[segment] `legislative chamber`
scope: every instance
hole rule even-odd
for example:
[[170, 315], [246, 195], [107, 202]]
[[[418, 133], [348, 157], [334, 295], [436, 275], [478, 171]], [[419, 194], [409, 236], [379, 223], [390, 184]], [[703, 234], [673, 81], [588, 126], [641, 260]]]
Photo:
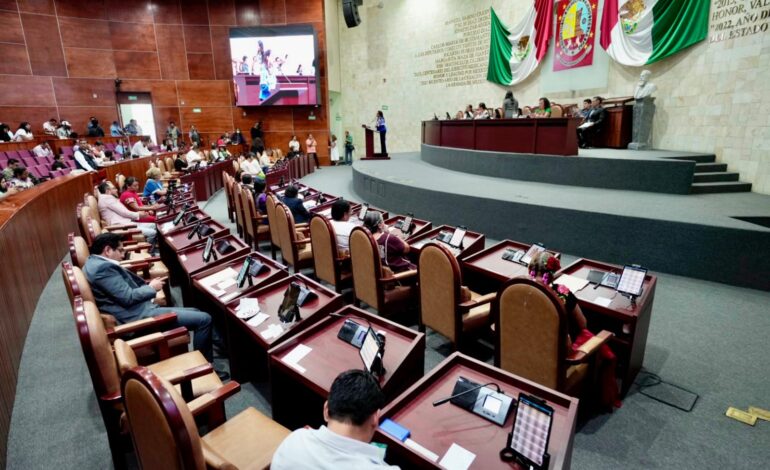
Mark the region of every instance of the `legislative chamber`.
[[0, 67], [0, 372], [0, 468], [146, 468], [400, 469], [761, 468], [770, 459], [765, 335], [770, 294], [770, 169], [766, 166], [768, 123], [761, 111], [769, 65], [762, 45], [766, 23], [762, 2], [695, 1], [554, 0], [410, 2], [373, 0], [96, 2], [0, 1], [5, 59]]

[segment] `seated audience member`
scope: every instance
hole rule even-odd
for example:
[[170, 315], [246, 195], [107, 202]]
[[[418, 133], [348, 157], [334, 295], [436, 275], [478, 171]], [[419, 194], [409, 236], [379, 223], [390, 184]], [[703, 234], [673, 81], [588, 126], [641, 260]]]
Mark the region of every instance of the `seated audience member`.
[[254, 153], [249, 152], [240, 167], [242, 172], [246, 174], [251, 175], [257, 178], [264, 179], [266, 178], [259, 163], [254, 154]]
[[463, 120], [464, 118], [464, 114], [462, 110], [459, 110], [456, 114], [454, 118], [456, 120]]
[[119, 140], [115, 148], [115, 152], [121, 156], [125, 155], [126, 151], [126, 147], [125, 143], [123, 139]]
[[9, 182], [9, 186], [18, 190], [23, 190], [28, 189], [33, 187], [35, 183], [30, 176], [28, 170], [24, 167], [18, 166], [13, 171], [13, 176]]
[[29, 122], [21, 122], [13, 138], [14, 141], [30, 141], [34, 139], [31, 126]]
[[51, 171], [54, 171], [68, 168], [68, 166], [63, 162], [61, 154], [57, 154], [53, 156], [54, 160], [54, 161], [51, 166]]
[[[261, 214], [265, 215], [267, 214], [266, 201], [267, 196], [266, 189], [267, 188], [265, 180], [255, 180], [253, 184], [253, 188], [254, 196], [257, 207]], [[263, 222], [264, 224], [268, 224], [267, 218]]]
[[311, 215], [303, 203], [302, 199], [298, 198], [298, 188], [294, 185], [289, 185], [286, 189], [282, 201], [290, 210], [293, 215], [295, 223], [299, 224], [309, 222]]
[[587, 148], [597, 134], [601, 129], [607, 117], [607, 111], [602, 105], [603, 101], [602, 97], [597, 96], [593, 98], [592, 107], [588, 115], [583, 122], [577, 129], [579, 148]]
[[124, 135], [125, 133], [118, 121], [113, 121], [110, 127], [110, 135], [113, 137], [119, 137]]
[[104, 146], [102, 142], [97, 140], [91, 145], [89, 150], [93, 156], [98, 165], [102, 166], [106, 159], [106, 155], [104, 150]]
[[235, 132], [231, 135], [230, 140], [232, 144], [239, 145], [244, 145], [246, 144], [246, 140], [244, 136], [239, 128], [236, 128]]
[[99, 121], [95, 117], [91, 117], [89, 123], [87, 127], [87, 136], [92, 137], [104, 137], [105, 133], [103, 129], [99, 124]]
[[72, 134], [70, 123], [66, 120], [62, 120], [56, 130], [56, 136], [60, 139], [69, 139]]
[[8, 125], [4, 123], [0, 123], [0, 142], [8, 142], [13, 141], [14, 134], [13, 133]]
[[490, 119], [491, 115], [485, 104], [486, 103], [481, 102], [478, 107], [477, 112], [473, 119]]
[[165, 205], [161, 204], [144, 205], [142, 199], [138, 194], [140, 186], [139, 180], [136, 178], [131, 176], [126, 178], [123, 189], [123, 191], [120, 195], [119, 199], [122, 204], [131, 211], [138, 212], [142, 211], [148, 213], [136, 220], [139, 222], [148, 223], [155, 223], [156, 217], [152, 212], [165, 209]]
[[133, 224], [136, 223], [137, 227], [142, 233], [147, 241], [154, 247], [157, 236], [157, 230], [154, 223], [150, 223], [140, 222], [140, 219], [149, 215], [146, 211], [133, 211], [128, 209], [118, 198], [118, 189], [109, 181], [104, 181], [97, 186], [100, 194], [98, 201], [99, 214], [105, 226]]
[[539, 118], [551, 118], [551, 103], [547, 98], [543, 97], [539, 99], [539, 106], [534, 113], [534, 117]]
[[124, 129], [126, 134], [135, 136], [136, 135], [140, 135], [141, 133], [141, 128], [137, 123], [136, 119], [131, 119]]
[[225, 145], [220, 145], [217, 152], [218, 158], [216, 161], [223, 161], [227, 159], [231, 159], [232, 158], [232, 154], [227, 150], [227, 146]]
[[339, 254], [343, 254], [343, 252], [349, 252], [349, 239], [351, 231], [358, 225], [350, 222], [351, 211], [351, 207], [349, 202], [343, 199], [339, 199], [332, 203], [331, 212], [331, 224], [335, 232], [338, 250]]
[[7, 167], [3, 170], [2, 174], [2, 178], [7, 181], [10, 181], [13, 177], [14, 171], [19, 165], [19, 161], [12, 158], [7, 161]]
[[200, 151], [197, 145], [193, 144], [190, 150], [185, 155], [186, 162], [188, 166], [194, 166], [195, 164], [200, 162], [200, 166], [206, 166], [206, 157], [204, 153]]
[[585, 99], [582, 104], [582, 108], [575, 111], [574, 117], [582, 118], [581, 124], [585, 122], [590, 113], [592, 106], [592, 99]]
[[472, 105], [470, 104], [466, 106], [464, 114], [464, 119], [469, 120], [475, 119], [474, 118], [476, 113], [475, 112]]
[[56, 136], [57, 123], [58, 123], [57, 119], [53, 118], [46, 122], [42, 125], [44, 133], [44, 134], [49, 135]]
[[148, 156], [153, 154], [148, 148], [150, 144], [151, 140], [149, 136], [145, 136], [135, 143], [131, 149], [131, 155], [135, 157], [143, 157]]
[[364, 218], [364, 226], [370, 231], [376, 242], [379, 248], [383, 265], [389, 268], [395, 273], [406, 271], [412, 269], [416, 267], [405, 257], [409, 252], [409, 245], [398, 236], [391, 233], [385, 224], [381, 213], [376, 211], [369, 211]]
[[0, 178], [0, 200], [1, 200], [10, 195], [18, 193], [17, 189], [13, 187], [10, 187], [8, 182], [4, 178]]
[[92, 154], [88, 150], [89, 147], [87, 143], [81, 142], [75, 151], [74, 156], [77, 168], [82, 170], [89, 171], [97, 171], [98, 165]]
[[501, 109], [498, 108], [494, 110], [494, 115], [493, 119], [502, 119], [503, 117], [503, 113], [502, 115]]
[[272, 157], [273, 155], [273, 150], [264, 150], [260, 155], [259, 159], [259, 163], [262, 168], [263, 172], [267, 172], [274, 165]]
[[116, 161], [115, 156], [115, 154], [110, 150], [105, 150], [103, 151], [104, 157], [104, 163], [108, 165], [111, 164]]
[[180, 307], [159, 307], [152, 302], [158, 291], [162, 290], [165, 279], [157, 278], [147, 282], [135, 274], [119, 265], [118, 262], [124, 259], [124, 252], [121, 235], [111, 233], [97, 235], [90, 248], [91, 253], [86, 262], [83, 270], [90, 284], [99, 310], [114, 316], [120, 324], [172, 312], [177, 314], [177, 324], [193, 332], [193, 346], [203, 354], [210, 362], [213, 358], [212, 343], [211, 337], [212, 329], [211, 316], [197, 309]]
[[379, 449], [370, 443], [380, 420], [380, 410], [385, 403], [385, 399], [377, 380], [370, 373], [360, 370], [349, 370], [338, 375], [331, 386], [327, 400], [324, 404], [323, 413], [327, 426], [322, 426], [318, 429], [301, 428], [293, 432], [283, 441], [274, 454], [271, 465], [271, 470], [300, 470], [304, 469], [325, 470], [388, 468], [399, 468], [386, 465]]
[[206, 153], [206, 157], [208, 161], [217, 161], [219, 158], [218, 152], [217, 148], [216, 143], [212, 142], [210, 148]]
[[[531, 278], [551, 289], [563, 303], [567, 314], [569, 318], [568, 322], [567, 349], [573, 351], [577, 351], [579, 347], [594, 336], [587, 328], [587, 321], [580, 307], [574, 294], [564, 286], [554, 284], [555, 274], [561, 267], [559, 260], [550, 253], [542, 252], [535, 255], [530, 262], [528, 268]], [[608, 409], [621, 406], [615, 373], [617, 358], [608, 345], [604, 343], [599, 350], [598, 355], [599, 377], [601, 384], [600, 401], [603, 406]]]
[[154, 203], [162, 196], [166, 196], [167, 192], [160, 180], [161, 178], [161, 171], [156, 167], [152, 167], [147, 170], [146, 174], [147, 180], [143, 192], [143, 196]]
[[178, 153], [175, 158], [174, 163], [174, 168], [176, 172], [184, 172], [189, 169], [189, 165], [187, 161], [183, 157], [181, 153]]
[[230, 143], [229, 137], [225, 134], [222, 134], [216, 142], [218, 147], [223, 147]]
[[49, 142], [42, 142], [36, 146], [32, 149], [33, 153], [38, 157], [49, 157], [53, 156], [53, 153], [48, 143]]

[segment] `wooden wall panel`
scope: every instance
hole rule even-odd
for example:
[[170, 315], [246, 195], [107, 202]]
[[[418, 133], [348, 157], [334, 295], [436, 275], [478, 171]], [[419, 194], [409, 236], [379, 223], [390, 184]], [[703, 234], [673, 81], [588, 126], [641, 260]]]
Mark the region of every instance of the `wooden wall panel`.
[[105, 5], [108, 20], [122, 22], [145, 23], [151, 24], [153, 21], [153, 11], [152, 2], [145, 0], [106, 0]]
[[[192, 124], [196, 125], [200, 132], [231, 132], [233, 127], [231, 111], [230, 107], [199, 108], [185, 107], [181, 107], [181, 120], [183, 124], [183, 128], [186, 132]], [[193, 112], [194, 109], [201, 109], [200, 113]]]
[[[39, 77], [0, 75], [0, 105], [29, 106], [54, 105], [55, 102], [50, 78], [46, 77]], [[5, 119], [0, 119], [1, 122], [9, 122]]]
[[228, 82], [224, 81], [201, 81], [189, 80], [191, 81], [179, 82], [177, 87], [178, 91], [180, 105], [189, 107], [196, 106], [223, 106], [228, 107], [232, 105], [232, 100], [229, 90]]
[[107, 50], [112, 48], [111, 36], [108, 22], [89, 19], [77, 18], [60, 17], [59, 22], [62, 40], [65, 47], [69, 47], [101, 49]]
[[215, 1], [209, 1], [209, 23], [213, 25], [232, 25], [236, 24], [235, 8], [233, 0], [219, 0]]
[[60, 106], [116, 106], [114, 80], [106, 79], [54, 78], [53, 85], [56, 98], [56, 103]]
[[24, 36], [19, 14], [9, 11], [0, 11], [0, 42], [8, 43], [25, 44]]
[[176, 25], [167, 25], [155, 25], [155, 29], [157, 40], [161, 74], [161, 78], [165, 80], [173, 79], [180, 80], [185, 80], [189, 78], [188, 68], [185, 50], [185, 43], [182, 26]]
[[[285, 0], [260, 0], [258, 7], [258, 24], [285, 24], [289, 22]], [[249, 22], [247, 13], [248, 9], [252, 7], [253, 3], [248, 0], [237, 0], [236, 5], [239, 21], [245, 20], [244, 25], [253, 25], [253, 23]]]
[[121, 78], [131, 78], [160, 79], [160, 67], [157, 53], [151, 52], [144, 52], [122, 51], [113, 51], [117, 76]]
[[86, 9], [81, 0], [55, 0], [56, 12], [59, 17], [73, 17], [80, 18], [103, 19], [108, 19], [104, 0], [90, 0]]
[[293, 23], [324, 22], [324, 9], [322, 1], [292, 0], [285, 0], [285, 10], [290, 16]]
[[0, 0], [0, 10], [17, 11], [18, 11], [17, 5], [15, 0]]
[[208, 53], [212, 52], [212, 48], [210, 36], [210, 31], [208, 26], [184, 26], [184, 39], [186, 50], [186, 52], [204, 53]]
[[109, 127], [111, 122], [118, 119], [117, 110], [114, 106], [88, 107], [83, 106], [78, 106], [74, 107], [59, 107], [59, 112], [62, 119], [66, 119], [71, 123], [73, 130], [81, 136], [86, 136], [87, 125], [91, 116], [96, 117], [107, 135], [109, 135]]
[[184, 0], [182, 11], [182, 20], [185, 25], [209, 25], [208, 14], [208, 6], [206, 0]]
[[153, 3], [155, 7], [153, 11], [154, 20], [155, 24], [182, 24], [181, 8], [178, 0], [157, 0]]
[[157, 51], [154, 26], [151, 24], [127, 23], [119, 22], [109, 22], [109, 29], [111, 41], [111, 48], [117, 50], [148, 51]]
[[183, 128], [181, 123], [179, 107], [154, 107], [154, 117], [157, 135], [159, 139], [163, 139], [165, 135], [165, 131], [170, 121], [174, 121], [178, 127], [186, 133], [189, 127]]
[[121, 87], [121, 91], [148, 92], [152, 93], [153, 106], [178, 106], [177, 89], [176, 82], [165, 80], [124, 80]]
[[67, 76], [66, 65], [56, 17], [52, 16], [23, 13], [21, 19], [25, 30], [26, 44], [31, 64], [33, 75], [62, 76]]
[[116, 78], [116, 70], [112, 50], [106, 50], [86, 49], [65, 47], [65, 56], [69, 77], [98, 78]]
[[230, 56], [229, 35], [229, 31], [230, 27], [226, 26], [213, 26], [210, 28], [211, 34], [211, 42], [213, 53], [216, 79], [221, 80], [231, 80], [233, 75], [232, 70], [232, 65]]
[[4, 58], [0, 62], [0, 74], [21, 75], [31, 75], [30, 64], [26, 46], [22, 44], [16, 44], [0, 43], [0, 57]]
[[189, 73], [190, 80], [214, 80], [215, 78], [213, 58], [212, 54], [188, 53], [187, 58]]
[[58, 118], [58, 109], [52, 101], [50, 104], [45, 104], [41, 106], [27, 107], [12, 106], [10, 107], [0, 106], [0, 116], [2, 116], [2, 122], [9, 124], [14, 133], [20, 122], [26, 121], [30, 122], [34, 133], [42, 133], [42, 124], [52, 118]]
[[18, 0], [17, 3], [20, 11], [22, 12], [43, 14], [54, 15], [55, 13], [54, 4], [54, 0]]

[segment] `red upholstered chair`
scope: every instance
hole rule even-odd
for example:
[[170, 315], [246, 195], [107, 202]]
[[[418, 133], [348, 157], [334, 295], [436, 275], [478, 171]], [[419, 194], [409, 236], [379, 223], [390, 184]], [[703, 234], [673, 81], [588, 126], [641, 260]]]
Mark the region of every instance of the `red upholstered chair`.
[[143, 367], [136, 367], [123, 374], [121, 388], [135, 449], [141, 467], [147, 469], [181, 470], [228, 469], [268, 469], [274, 452], [290, 431], [251, 407], [248, 408], [201, 437], [195, 424], [195, 418], [212, 406], [222, 407], [225, 400], [240, 389], [239, 383], [231, 382], [186, 404], [169, 382]]

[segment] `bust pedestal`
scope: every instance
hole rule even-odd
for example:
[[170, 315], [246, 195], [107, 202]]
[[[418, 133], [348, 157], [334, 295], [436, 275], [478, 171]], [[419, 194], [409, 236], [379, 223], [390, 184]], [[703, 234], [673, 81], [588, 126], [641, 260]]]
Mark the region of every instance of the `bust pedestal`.
[[646, 150], [652, 148], [652, 138], [653, 120], [655, 112], [655, 108], [654, 97], [646, 97], [635, 101], [633, 112], [633, 121], [632, 142], [628, 145], [628, 149], [637, 150]]

